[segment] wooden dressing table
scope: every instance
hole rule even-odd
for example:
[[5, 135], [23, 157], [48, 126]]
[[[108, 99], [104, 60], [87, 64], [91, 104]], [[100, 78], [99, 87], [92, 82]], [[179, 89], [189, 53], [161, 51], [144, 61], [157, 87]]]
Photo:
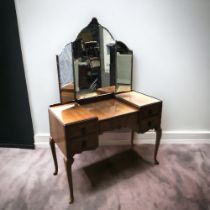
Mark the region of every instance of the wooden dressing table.
[[[93, 97], [85, 97], [90, 94], [86, 90], [78, 91], [78, 87], [76, 83], [77, 79], [75, 79], [75, 69], [73, 69], [74, 73], [73, 83], [74, 81], [75, 98], [67, 103], [62, 103], [62, 93], [61, 96], [61, 103], [50, 106], [49, 110], [50, 132], [50, 144], [55, 167], [54, 175], [56, 175], [58, 171], [58, 167], [56, 155], [55, 144], [56, 144], [63, 154], [68, 180], [70, 192], [70, 203], [74, 201], [73, 190], [72, 173], [71, 168], [74, 161], [73, 156], [84, 151], [97, 149], [98, 145], [98, 136], [104, 132], [122, 128], [130, 128], [132, 134], [131, 145], [133, 145], [133, 140], [134, 132], [143, 133], [151, 129], [154, 129], [156, 133], [156, 141], [154, 155], [154, 162], [158, 165], [157, 155], [161, 137], [161, 123], [162, 101], [157, 99], [132, 90], [132, 82], [130, 85], [130, 90], [127, 90], [129, 84], [125, 84], [126, 92], [119, 92], [115, 91], [120, 88], [117, 82], [116, 73], [117, 69], [111, 69], [112, 64], [110, 63], [109, 75], [110, 75], [110, 86], [104, 87], [99, 81], [103, 82], [103, 78], [97, 79], [97, 85], [95, 79], [90, 86], [96, 85], [94, 90], [97, 94]], [[92, 27], [92, 24], [98, 24], [97, 26], [101, 27], [101, 25], [92, 21], [87, 27]], [[86, 95], [81, 99], [76, 97], [78, 92], [79, 98], [84, 91]], [[77, 68], [74, 65], [74, 58], [73, 61], [73, 68]], [[112, 76], [110, 72], [116, 72]], [[115, 83], [111, 82], [114, 78]], [[127, 77], [122, 79], [126, 81]], [[62, 92], [62, 88], [60, 85], [60, 89]], [[125, 51], [130, 53], [130, 50]], [[56, 61], [59, 61], [58, 56]], [[117, 60], [114, 61], [116, 64]]]

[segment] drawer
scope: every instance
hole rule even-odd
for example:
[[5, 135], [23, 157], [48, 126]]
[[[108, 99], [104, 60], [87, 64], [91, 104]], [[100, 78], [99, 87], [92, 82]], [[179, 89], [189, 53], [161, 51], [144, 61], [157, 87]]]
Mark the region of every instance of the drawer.
[[68, 133], [69, 131], [69, 136], [70, 138], [81, 137], [85, 135], [93, 133], [97, 133], [98, 131], [98, 123], [97, 119], [93, 119], [95, 120], [84, 121], [84, 122], [77, 123], [70, 125], [69, 124]]
[[139, 122], [139, 126], [138, 131], [142, 133], [143, 133], [151, 129], [158, 128], [160, 125], [160, 117], [152, 117], [150, 118], [144, 119]]
[[148, 118], [151, 117], [156, 116], [161, 114], [162, 106], [162, 102], [158, 102], [160, 103], [156, 103], [148, 105], [141, 107], [139, 111], [139, 115], [140, 119]]
[[113, 118], [108, 120], [101, 121], [99, 127], [99, 132], [102, 133], [102, 132], [116, 129], [127, 128], [134, 128], [137, 124], [138, 120], [138, 116], [137, 112], [131, 114], [118, 117]]
[[98, 135], [97, 133], [93, 133], [93, 134], [86, 135], [82, 137], [74, 138], [69, 140], [69, 147], [68, 152], [69, 150], [70, 154], [80, 153], [80, 152], [88, 150], [95, 149], [98, 147]]

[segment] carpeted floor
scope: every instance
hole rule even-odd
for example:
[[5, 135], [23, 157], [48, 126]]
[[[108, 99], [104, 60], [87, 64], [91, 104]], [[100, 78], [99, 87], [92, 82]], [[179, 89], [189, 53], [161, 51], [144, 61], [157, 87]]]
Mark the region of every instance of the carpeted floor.
[[61, 154], [57, 151], [59, 164], [59, 172], [57, 176], [53, 176], [54, 167], [49, 149], [23, 150], [25, 149], [10, 149], [0, 148], [0, 210], [64, 210], [68, 209], [75, 210], [154, 210], [210, 210], [210, 145], [160, 145], [159, 156], [160, 165], [152, 165], [153, 145], [141, 145], [132, 149], [125, 146], [105, 147], [101, 147], [94, 151], [90, 152], [86, 152], [75, 156], [75, 161], [73, 167], [73, 177], [75, 201], [72, 205], [68, 204], [69, 195], [67, 181], [63, 161]]

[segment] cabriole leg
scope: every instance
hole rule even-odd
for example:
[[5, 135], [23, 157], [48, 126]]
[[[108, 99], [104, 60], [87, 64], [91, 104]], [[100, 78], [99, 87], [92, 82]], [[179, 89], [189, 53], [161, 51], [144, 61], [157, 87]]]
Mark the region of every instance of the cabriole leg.
[[56, 171], [52, 174], [57, 175], [58, 171], [58, 166], [56, 154], [55, 146], [55, 142], [51, 137], [50, 139], [49, 143], [50, 141], [50, 146], [53, 158], [54, 162], [55, 170]]
[[65, 158], [64, 159], [64, 163], [66, 168], [66, 172], [68, 180], [70, 195], [70, 204], [73, 203], [74, 199], [73, 190], [72, 173], [72, 165], [74, 160], [73, 158], [69, 160]]
[[156, 136], [156, 141], [154, 155], [154, 160], [155, 164], [159, 164], [158, 160], [157, 159], [157, 155], [159, 147], [162, 134], [162, 129], [160, 128], [156, 129], [155, 128]]

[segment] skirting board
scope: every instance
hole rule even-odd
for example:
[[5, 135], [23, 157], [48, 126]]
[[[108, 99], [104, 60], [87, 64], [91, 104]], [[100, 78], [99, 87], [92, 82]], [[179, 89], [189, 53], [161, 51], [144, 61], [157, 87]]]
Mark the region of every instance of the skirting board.
[[[210, 144], [210, 131], [163, 131], [161, 140], [161, 144], [196, 144], [200, 143], [205, 144]], [[126, 131], [122, 131], [120, 132], [107, 132], [99, 136], [99, 144], [102, 145], [130, 145], [131, 143], [131, 132]], [[134, 144], [154, 144], [155, 142], [155, 132], [148, 132], [144, 134], [135, 134], [134, 139]], [[35, 135], [35, 146], [40, 148], [41, 147], [48, 147], [49, 143], [49, 136], [51, 136], [47, 133], [40, 133]]]

